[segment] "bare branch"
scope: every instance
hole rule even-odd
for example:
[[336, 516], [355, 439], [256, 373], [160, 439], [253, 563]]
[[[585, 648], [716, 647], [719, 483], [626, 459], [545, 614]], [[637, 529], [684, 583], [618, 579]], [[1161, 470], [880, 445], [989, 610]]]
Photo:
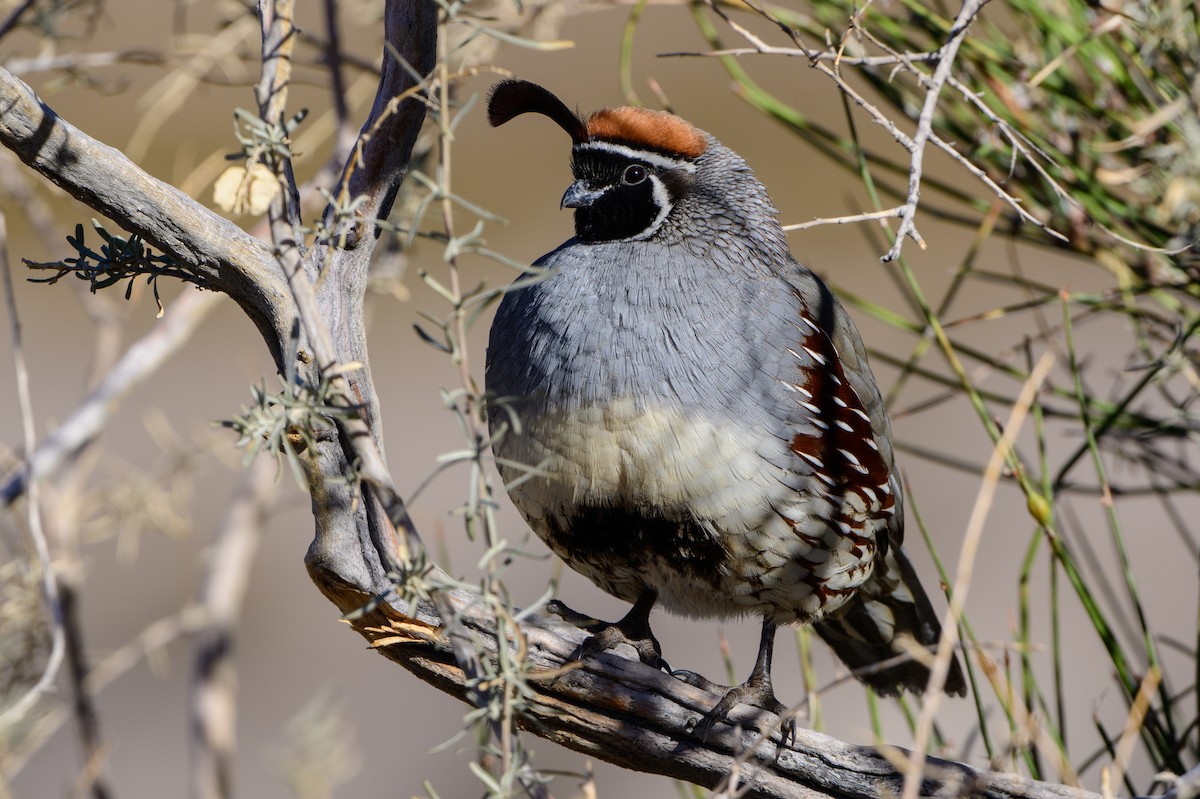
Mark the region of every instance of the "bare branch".
[[21, 58], [13, 58], [6, 61], [4, 66], [15, 75], [28, 75], [32, 73], [54, 71], [59, 70], [84, 72], [121, 64], [157, 65], [166, 63], [166, 58], [160, 53], [150, 50], [131, 49], [119, 51], [91, 53], [68, 53]]
[[930, 80], [912, 143], [908, 195], [893, 246], [881, 260], [887, 262], [899, 258], [905, 237], [911, 237], [923, 250], [925, 246], [915, 226], [915, 215], [919, 201], [923, 166], [924, 148], [932, 133], [933, 118], [937, 108], [941, 90], [950, 76], [958, 50], [972, 21], [987, 0], [965, 0], [945, 43], [939, 53], [940, 59]]
[[274, 472], [270, 459], [260, 457], [245, 470], [209, 555], [208, 569], [200, 603], [206, 612], [206, 624], [197, 636], [195, 665], [191, 695], [192, 734], [191, 793], [192, 799], [222, 799], [234, 795], [231, 772], [236, 736], [236, 678], [232, 659], [234, 638], [256, 550], [274, 498]]
[[762, 42], [757, 42], [755, 47], [730, 48], [702, 51], [670, 51], [658, 53], [657, 57], [665, 58], [686, 57], [716, 57], [754, 55], [775, 55], [806, 58], [811, 61], [822, 61], [835, 62], [839, 65], [865, 67], [898, 66], [914, 62], [937, 61], [940, 57], [940, 51], [925, 53], [909, 53], [881, 56], [847, 56], [834, 52], [816, 52], [802, 48], [790, 48], [773, 46]]
[[0, 143], [15, 152], [22, 161], [77, 199], [172, 255], [193, 270], [206, 286], [226, 292], [236, 300], [263, 334], [277, 361], [282, 357], [277, 343], [286, 340], [294, 313], [286, 287], [267, 246], [166, 183], [153, 178], [117, 150], [95, 140], [56, 115], [26, 84], [0, 67]]
[[[742, 796], [763, 799], [828, 796], [844, 799], [876, 799], [899, 794], [904, 775], [874, 747], [852, 745], [813, 731], [798, 728], [794, 744], [781, 746], [778, 717], [740, 704], [729, 716], [730, 724], [718, 723], [704, 742], [694, 730], [703, 716], [719, 698], [618, 653], [607, 653], [577, 661], [573, 659], [587, 633], [553, 617], [536, 617], [522, 625], [529, 661], [536, 671], [558, 676], [529, 681], [538, 696], [525, 727], [531, 732], [575, 750], [627, 768], [674, 777], [709, 787], [716, 786], [741, 758]], [[440, 689], [463, 699], [466, 694], [465, 678], [440, 638], [441, 619], [426, 603], [412, 616], [404, 616], [385, 606], [351, 623], [379, 652]], [[1097, 794], [1064, 786], [1024, 779], [1018, 775], [979, 770], [954, 762], [929, 757], [924, 773], [923, 795], [988, 797], [992, 799], [1099, 799]], [[494, 615], [472, 594], [454, 593], [455, 612], [482, 645], [495, 645]], [[758, 727], [772, 732], [765, 741], [753, 730]]]
[[958, 639], [958, 631], [970, 586], [986, 519], [990, 512], [1002, 471], [1011, 455], [1017, 436], [1039, 389], [1054, 362], [1053, 355], [1046, 353], [1031, 372], [1003, 428], [1004, 432], [990, 456], [966, 530], [953, 592], [934, 660], [914, 739], [914, 750], [910, 757], [904, 780], [903, 799], [915, 799], [923, 789], [922, 778], [927, 757], [926, 752], [937, 710], [944, 696], [944, 684]]
[[[102, 432], [119, 403], [153, 374], [189, 341], [194, 330], [220, 300], [220, 294], [188, 290], [168, 307], [162, 319], [142, 338], [133, 344], [66, 420], [43, 440], [29, 460], [29, 470], [35, 479], [51, 476], [74, 461]], [[0, 486], [0, 507], [8, 507], [27, 490], [27, 472], [18, 472]]]
[[324, 0], [323, 5], [328, 44], [324, 49], [330, 80], [330, 87], [336, 122], [336, 130], [334, 136], [334, 158], [343, 164], [349, 156], [355, 137], [349, 118], [349, 112], [346, 101], [346, 88], [342, 66], [344, 54], [342, 50], [340, 28], [338, 21], [338, 3], [334, 0]]
[[35, 0], [23, 0], [20, 4], [16, 6], [0, 24], [0, 37], [5, 36], [19, 24], [21, 18], [34, 4]]
[[817, 218], [804, 223], [799, 223], [782, 226], [785, 231], [800, 231], [819, 226], [834, 224], [846, 224], [867, 221], [877, 221], [899, 217], [904, 211], [903, 205], [893, 208], [872, 212], [868, 212], [852, 215], [830, 218]]
[[[381, 518], [370, 516], [367, 530], [349, 529], [319, 512], [317, 535], [306, 559], [315, 583], [345, 612], [358, 607], [368, 597], [391, 589], [386, 575], [396, 556], [407, 559], [395, 530], [414, 543], [417, 535], [402, 500], [396, 493], [383, 458], [380, 415], [367, 364], [363, 302], [370, 259], [378, 234], [376, 220], [387, 216], [407, 169], [408, 161], [427, 108], [413, 93], [433, 66], [436, 55], [437, 5], [430, 0], [407, 3], [389, 2], [385, 12], [385, 37], [388, 47], [373, 108], [360, 133], [353, 155], [344, 167], [334, 202], [325, 210], [325, 229], [336, 232], [333, 240], [310, 251], [303, 274], [288, 275], [317, 367], [348, 383], [344, 394], [363, 404], [363, 417], [342, 429], [344, 468], [352, 457], [358, 460], [358, 471], [373, 489], [367, 508], [368, 515], [381, 511]], [[325, 472], [326, 490], [335, 491], [342, 472]], [[337, 364], [364, 364], [358, 372], [342, 373]], [[339, 220], [339, 203], [345, 209], [353, 201], [353, 216]], [[338, 327], [332, 331], [323, 320], [334, 320]], [[338, 499], [348, 505], [356, 500], [348, 496]], [[313, 287], [319, 276], [320, 293]]]
[[[53, 620], [53, 634], [51, 651], [39, 680], [0, 715], [0, 730], [5, 729], [9, 723], [24, 716], [43, 695], [52, 688], [62, 663], [65, 649], [65, 635], [59, 590], [41, 517], [37, 479], [28, 478], [28, 528], [41, 572], [43, 595]], [[10, 322], [15, 379], [26, 451], [34, 451], [36, 441], [28, 372], [25, 361], [20, 325], [12, 282], [8, 256], [7, 233], [4, 214], [0, 211], [0, 278], [5, 293]]]

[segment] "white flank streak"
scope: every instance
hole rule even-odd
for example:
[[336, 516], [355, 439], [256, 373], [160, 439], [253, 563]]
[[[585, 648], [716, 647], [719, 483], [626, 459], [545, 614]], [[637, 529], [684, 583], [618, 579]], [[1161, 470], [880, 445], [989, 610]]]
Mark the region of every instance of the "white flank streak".
[[[824, 366], [828, 363], [825, 358], [808, 347], [807, 346], [803, 346], [804, 351], [815, 361], [820, 365]], [[835, 381], [838, 381], [836, 377], [831, 375]]]

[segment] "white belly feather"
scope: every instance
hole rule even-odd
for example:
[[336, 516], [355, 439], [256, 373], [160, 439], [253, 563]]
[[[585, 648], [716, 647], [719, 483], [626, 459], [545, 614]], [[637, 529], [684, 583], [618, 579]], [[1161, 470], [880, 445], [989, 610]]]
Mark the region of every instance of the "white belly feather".
[[[671, 408], [650, 408], [625, 398], [602, 407], [522, 413], [523, 433], [506, 435], [497, 447], [499, 458], [542, 468], [513, 496], [523, 514], [542, 538], [554, 521], [570, 523], [580, 508], [618, 505], [708, 523], [728, 553], [711, 584], [698, 585], [694, 575], [682, 572], [666, 557], [633, 552], [623, 560], [592, 564], [573, 558], [570, 550], [549, 542], [570, 565], [613, 594], [630, 600], [640, 584], [656, 589], [663, 606], [686, 615], [717, 616], [768, 610], [777, 621], [808, 620], [834, 609], [838, 603], [821, 602], [809, 583], [815, 573], [844, 586], [857, 586], [871, 574], [871, 564], [852, 554], [850, 543], [818, 518], [830, 518], [831, 503], [818, 491], [796, 491], [796, 477], [771, 464], [789, 461], [788, 442], [725, 421], [719, 427], [698, 414]], [[522, 471], [501, 467], [506, 482], [521, 477]]]

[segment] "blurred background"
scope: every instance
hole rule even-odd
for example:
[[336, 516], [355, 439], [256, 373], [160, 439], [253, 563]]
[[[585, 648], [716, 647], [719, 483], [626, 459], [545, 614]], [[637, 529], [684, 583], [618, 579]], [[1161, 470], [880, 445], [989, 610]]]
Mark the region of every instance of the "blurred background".
[[[181, 613], [201, 592], [209, 549], [243, 465], [231, 433], [214, 425], [249, 404], [252, 383], [278, 389], [272, 363], [257, 331], [231, 302], [221, 301], [182, 349], [112, 414], [77, 486], [79, 613], [91, 665], [127, 662], [95, 696], [105, 777], [114, 797], [171, 797], [187, 790], [190, 675], [196, 653]], [[368, 650], [308, 580], [302, 561], [313, 528], [309, 502], [286, 470], [253, 563], [235, 645], [238, 693], [235, 795], [258, 797], [398, 796], [477, 797], [484, 789], [469, 771], [471, 736], [443, 747], [460, 730], [466, 708]], [[259, 41], [256, 20], [238, 4], [108, 2], [48, 4], [0, 43], [0, 56], [62, 117], [208, 205], [226, 153], [237, 152], [233, 108], [253, 108]], [[880, 264], [890, 242], [875, 223], [818, 226], [792, 233], [793, 253], [843, 295], [860, 327], [885, 394], [901, 379], [901, 365], [923, 347], [919, 374], [906, 373], [890, 405], [910, 500], [907, 545], [927, 586], [937, 593], [938, 572], [912, 513], [917, 510], [941, 560], [953, 574], [992, 441], [931, 337], [896, 264]], [[1059, 673], [1063, 693], [1032, 703], [1054, 721], [1085, 787], [1098, 790], [1106, 737], [1119, 738], [1129, 712], [1105, 646], [1045, 544], [1024, 492], [1005, 479], [986, 523], [967, 607], [969, 622], [1002, 679], [1021, 685], [1019, 641], [1033, 642], [1028, 668], [1048, 687]], [[1098, 259], [918, 214], [925, 250], [909, 242], [903, 255], [931, 304], [956, 291], [939, 313], [958, 348], [987, 353], [991, 360], [965, 359], [970, 382], [987, 396], [986, 415], [1005, 419], [1031, 360], [1047, 350], [1056, 356], [1050, 405], [1070, 411], [1074, 387], [1061, 332], [1063, 311], [1029, 285], [1099, 297], [1121, 282]], [[1164, 668], [1193, 720], [1197, 598], [1194, 491], [1156, 494], [1143, 457], [1108, 455], [1111, 481], [1139, 491], [1081, 490], [1056, 497], [1057, 518], [1119, 638], [1136, 653], [1145, 635], [1128, 599], [1131, 580]], [[95, 215], [3, 153], [0, 186], [39, 439], [68, 417], [94, 381], [96, 357], [110, 357], [159, 325], [153, 295], [140, 283], [125, 302], [118, 287], [96, 301], [72, 278], [53, 286], [29, 283], [20, 258], [46, 262], [73, 254], [64, 237]], [[685, 5], [641, 3], [629, 75], [642, 101], [656, 105], [656, 87], [674, 110], [745, 156], [769, 189], [786, 225], [871, 209], [863, 181], [745, 100], [746, 90], [716, 58], [658, 56], [712, 49]], [[444, 269], [440, 245], [421, 240], [389, 259], [370, 303], [370, 344], [390, 466], [400, 494], [409, 498], [462, 437], [438, 390], [459, 385], [456, 368], [413, 332], [423, 313], [444, 317], [446, 305], [415, 276]], [[454, 134], [454, 192], [507, 220], [484, 228], [489, 248], [528, 263], [572, 234], [571, 218], [557, 203], [570, 178], [566, 137], [548, 121], [530, 118], [489, 130], [479, 101], [498, 74], [482, 69], [456, 85], [460, 101], [476, 99]], [[484, 62], [543, 84], [583, 111], [625, 102], [618, 67], [630, 5], [542, 4], [520, 34], [571, 45], [539, 49], [501, 44]], [[34, 723], [0, 742], [0, 785], [15, 797], [75, 797], [86, 782], [77, 735], [62, 690], [40, 703]], [[1096, 314], [1080, 319], [1073, 342], [1091, 394], [1116, 403], [1170, 342], [1138, 339], [1126, 317]], [[948, 702], [938, 719], [947, 754], [983, 766], [989, 762], [978, 719], [987, 718], [996, 767], [1026, 768], [1027, 726], [984, 684], [979, 699]], [[658, 613], [653, 622], [670, 664], [724, 679], [723, 641], [740, 681], [753, 663], [758, 623], [692, 622]], [[445, 569], [469, 580], [483, 547], [466, 539], [458, 515], [468, 479], [464, 469], [440, 474], [412, 500], [412, 517]], [[826, 128], [848, 136], [847, 109], [836, 85], [801, 58], [744, 60], [760, 87]], [[909, 709], [881, 701], [875, 722], [863, 689], [850, 682], [821, 695], [820, 725], [837, 738], [910, 743]], [[561, 600], [600, 618], [617, 618], [626, 609], [578, 576], [557, 566], [535, 539], [507, 579], [517, 605], [535, 601], [555, 575]], [[379, 3], [345, 2], [339, 9], [347, 68], [350, 118], [363, 119], [372, 95], [380, 48]], [[294, 140], [299, 180], [315, 174], [332, 151], [331, 97], [319, 62], [299, 69], [289, 107], [310, 109]], [[1018, 440], [1028, 463], [1060, 464], [1084, 443], [1079, 425], [1055, 423], [1052, 413], [1039, 435], [1029, 426]], [[669, 781], [594, 763], [597, 796], [691, 796]], [[20, 458], [22, 435], [10, 350], [0, 356], [0, 447]], [[1184, 345], [1179, 392], [1136, 396], [1135, 408], [1186, 425], [1194, 374]], [[795, 636], [781, 633], [774, 674], [779, 698], [794, 703], [805, 693]], [[989, 206], [994, 196], [942, 153], [929, 154], [928, 174]], [[51, 54], [126, 53], [122, 58], [69, 71], [19, 68]], [[531, 738], [539, 768], [581, 774], [585, 758]], [[883, 130], [858, 113], [858, 141], [901, 162], [907, 157]], [[22, 509], [0, 521], [6, 559], [27, 558]], [[463, 273], [492, 286], [510, 281], [516, 271], [481, 258], [465, 258]], [[298, 2], [298, 26], [319, 39], [326, 34], [322, 4]], [[1139, 748], [1130, 769], [1142, 789], [1160, 764]], [[1163, 455], [1184, 466], [1194, 460], [1192, 437], [1178, 436]], [[819, 642], [813, 654], [819, 686], [839, 673]], [[498, 516], [511, 543], [528, 535], [507, 503]], [[472, 369], [481, 380], [486, 318], [473, 329]], [[565, 775], [551, 786], [556, 796], [576, 796], [580, 780]], [[162, 280], [166, 308], [194, 289]], [[1022, 275], [1027, 281], [961, 277], [966, 264], [983, 275]], [[1096, 472], [1081, 467], [1080, 488], [1097, 485]], [[1047, 757], [1043, 776], [1057, 781], [1060, 769]], [[120, 322], [97, 335], [99, 316]], [[1032, 614], [1022, 629], [1022, 593]], [[1197, 733], [1179, 732], [1191, 752]], [[1112, 536], [1112, 511], [1125, 537]]]

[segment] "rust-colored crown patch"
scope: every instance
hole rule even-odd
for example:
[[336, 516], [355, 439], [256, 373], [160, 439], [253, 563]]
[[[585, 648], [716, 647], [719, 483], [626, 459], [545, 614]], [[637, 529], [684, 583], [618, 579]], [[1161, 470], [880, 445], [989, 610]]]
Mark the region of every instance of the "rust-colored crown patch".
[[672, 155], [693, 159], [703, 154], [707, 147], [706, 135], [688, 122], [668, 112], [629, 107], [619, 107], [597, 111], [589, 116], [586, 123], [590, 138], [597, 140], [615, 142], [649, 149]]

